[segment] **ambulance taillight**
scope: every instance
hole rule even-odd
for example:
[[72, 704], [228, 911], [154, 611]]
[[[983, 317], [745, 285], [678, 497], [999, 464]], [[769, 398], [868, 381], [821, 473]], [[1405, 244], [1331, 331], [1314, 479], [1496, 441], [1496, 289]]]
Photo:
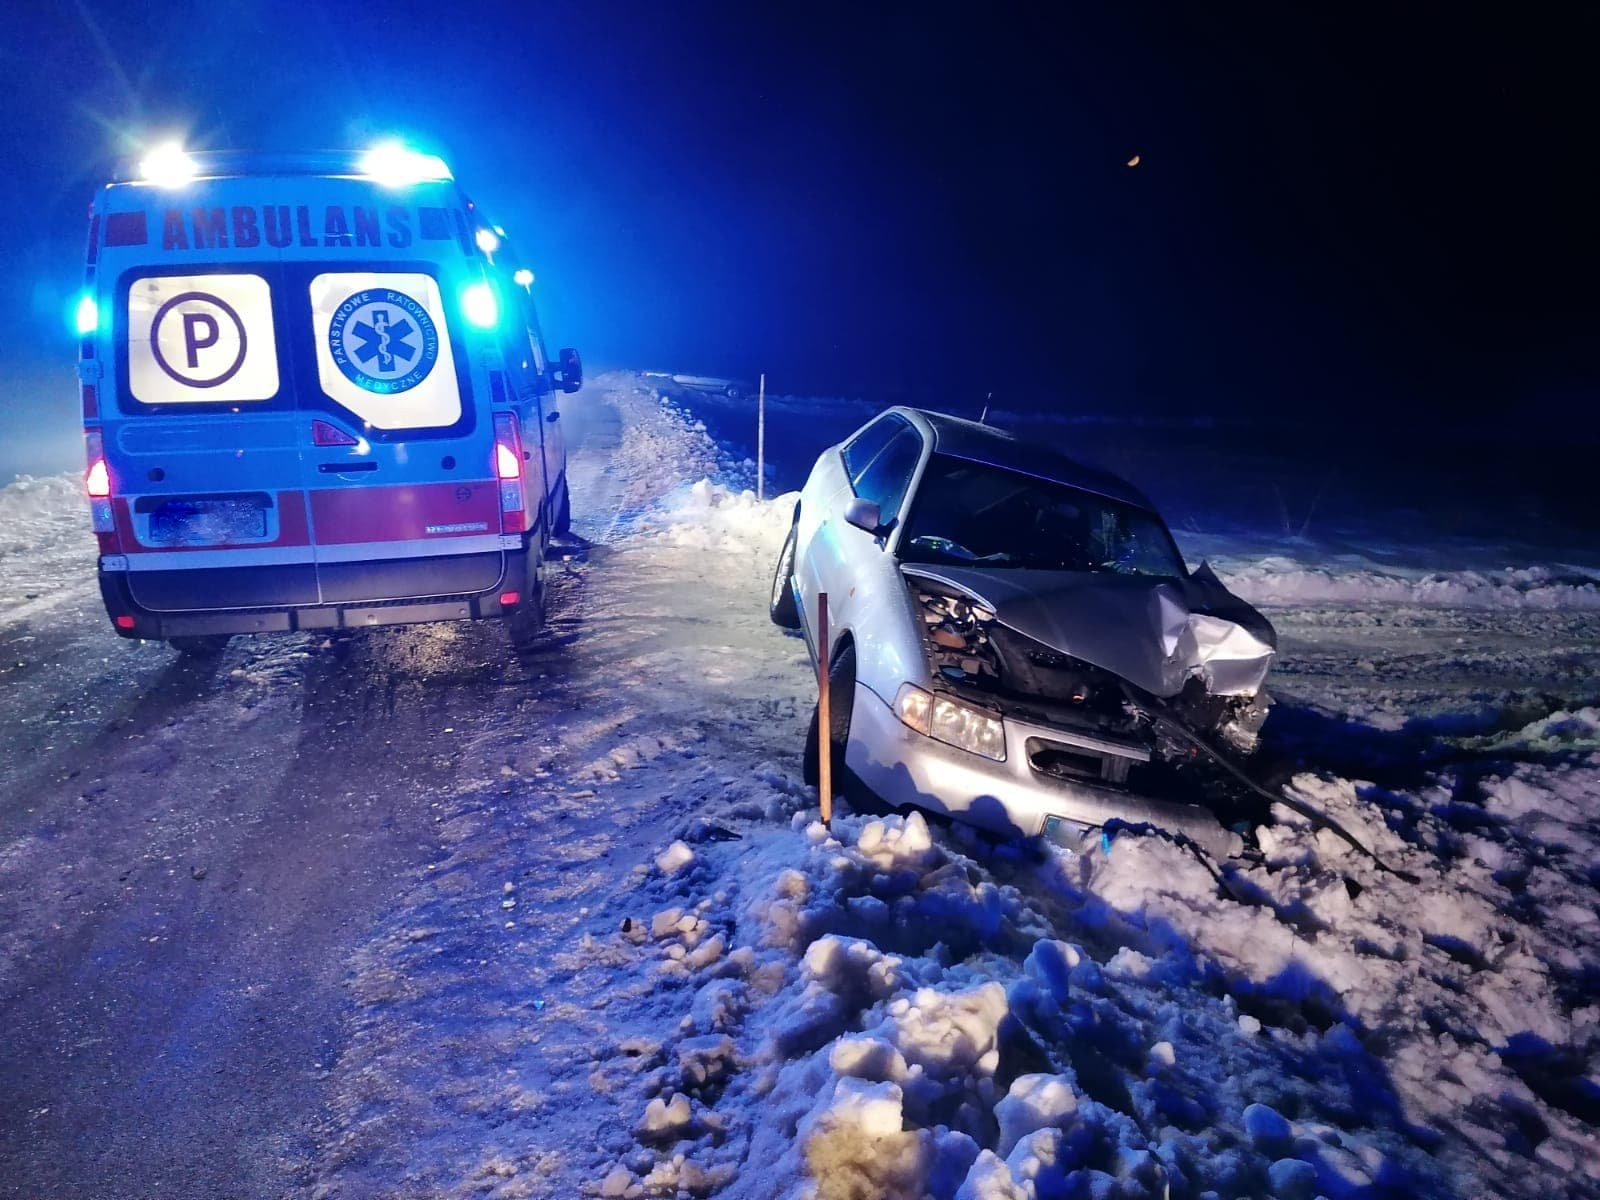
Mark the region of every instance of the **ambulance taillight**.
[[495, 440], [495, 472], [498, 479], [503, 528], [506, 532], [520, 532], [525, 526], [524, 503], [522, 489], [522, 466], [523, 460], [520, 436], [515, 415], [508, 413], [498, 413], [494, 416]]
[[111, 533], [115, 529], [111, 503], [111, 480], [104, 454], [103, 435], [98, 429], [85, 431], [87, 467], [85, 478], [85, 489], [90, 502], [93, 530], [98, 533]]

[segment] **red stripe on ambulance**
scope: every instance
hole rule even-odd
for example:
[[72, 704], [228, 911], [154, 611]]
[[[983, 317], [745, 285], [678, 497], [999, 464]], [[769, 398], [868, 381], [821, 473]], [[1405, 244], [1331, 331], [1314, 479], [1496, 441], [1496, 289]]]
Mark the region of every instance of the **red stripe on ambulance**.
[[499, 533], [499, 488], [494, 481], [479, 481], [382, 487], [363, 486], [312, 491], [311, 510], [318, 544], [334, 545], [398, 541], [431, 541]]

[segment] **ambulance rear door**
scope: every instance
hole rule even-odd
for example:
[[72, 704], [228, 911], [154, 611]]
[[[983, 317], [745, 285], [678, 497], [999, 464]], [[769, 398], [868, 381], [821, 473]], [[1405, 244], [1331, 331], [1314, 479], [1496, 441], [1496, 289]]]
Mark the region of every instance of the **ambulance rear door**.
[[297, 405], [285, 348], [297, 314], [281, 283], [282, 245], [290, 232], [278, 226], [277, 181], [256, 178], [199, 180], [173, 190], [134, 184], [115, 185], [102, 193], [97, 285], [111, 320], [103, 331], [102, 360], [113, 380], [99, 412], [113, 490], [113, 512], [133, 600], [152, 611], [177, 611], [314, 604], [319, 596], [307, 516]]
[[287, 249], [283, 273], [291, 305], [305, 314], [293, 340], [295, 385], [304, 419], [301, 431], [313, 542], [323, 603], [345, 603], [478, 593], [496, 587], [504, 572], [500, 493], [495, 474], [494, 426], [488, 400], [488, 376], [460, 301], [463, 289], [483, 276], [455, 185], [436, 182], [389, 190], [363, 179], [315, 177], [291, 182], [314, 236]]

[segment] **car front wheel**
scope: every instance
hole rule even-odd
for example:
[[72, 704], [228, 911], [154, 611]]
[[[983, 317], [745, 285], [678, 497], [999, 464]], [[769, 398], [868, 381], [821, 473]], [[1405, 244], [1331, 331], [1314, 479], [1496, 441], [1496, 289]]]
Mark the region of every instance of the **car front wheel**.
[[[853, 796], [856, 790], [847, 776], [846, 751], [852, 720], [855, 691], [855, 657], [853, 646], [847, 646], [838, 656], [828, 671], [828, 683], [830, 727], [828, 739], [833, 787], [836, 793]], [[816, 787], [820, 781], [819, 757], [820, 707], [814, 712], [807, 736], [803, 777], [806, 783]]]

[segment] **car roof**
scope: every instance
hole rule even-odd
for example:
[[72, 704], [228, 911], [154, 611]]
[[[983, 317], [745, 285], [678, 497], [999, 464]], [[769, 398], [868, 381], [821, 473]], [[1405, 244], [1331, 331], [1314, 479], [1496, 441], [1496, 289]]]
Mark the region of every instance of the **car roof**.
[[892, 410], [905, 415], [932, 437], [934, 452], [993, 465], [1089, 491], [1105, 497], [1154, 511], [1154, 505], [1138, 489], [1117, 476], [1079, 463], [1054, 448], [1031, 441], [1023, 441], [1011, 432], [989, 425], [933, 411], [907, 407], [898, 407]]

